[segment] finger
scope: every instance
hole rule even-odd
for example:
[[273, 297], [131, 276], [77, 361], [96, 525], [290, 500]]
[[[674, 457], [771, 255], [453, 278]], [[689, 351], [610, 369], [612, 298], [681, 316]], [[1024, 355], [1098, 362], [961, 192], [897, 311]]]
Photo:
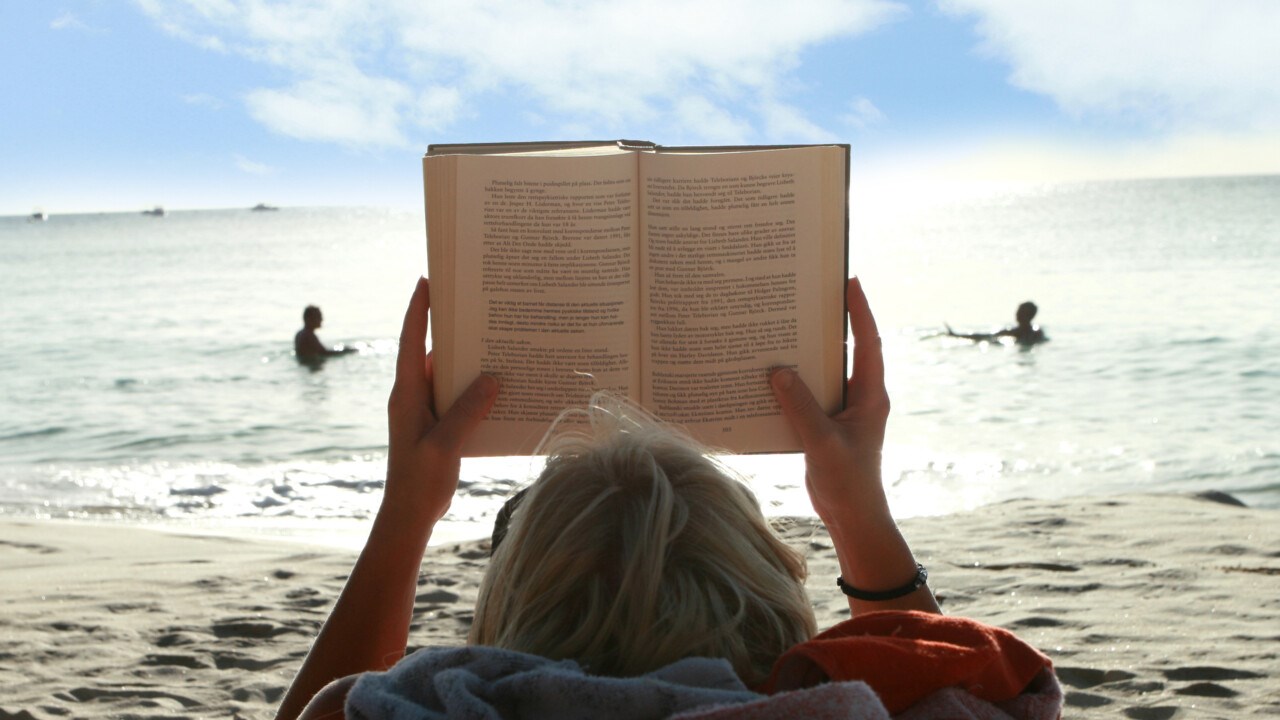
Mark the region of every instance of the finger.
[[434, 385], [434, 350], [426, 354], [424, 366], [424, 379], [425, 383], [424, 394], [424, 401], [423, 406], [431, 419], [434, 419], [438, 417], [435, 404]]
[[805, 383], [793, 369], [783, 367], [775, 369], [770, 376], [770, 385], [783, 413], [805, 447], [810, 447], [811, 443], [829, 425], [830, 420]]
[[420, 277], [416, 286], [405, 315], [401, 331], [396, 370], [396, 383], [406, 382], [415, 387], [422, 382], [426, 358], [425, 344], [430, 302], [429, 281], [424, 277]]
[[884, 391], [884, 362], [880, 338], [877, 326], [859, 279], [855, 277], [850, 279], [847, 284], [846, 299], [851, 330], [854, 338], [854, 370], [846, 388], [846, 403], [862, 394], [877, 390]]
[[429, 308], [429, 287], [425, 278], [420, 278], [405, 314], [397, 356], [395, 379], [388, 404], [391, 439], [399, 443], [413, 443], [428, 429], [431, 418], [429, 372], [425, 348], [426, 325]]
[[436, 425], [432, 433], [446, 447], [452, 449], [460, 448], [491, 409], [498, 393], [498, 382], [494, 377], [480, 374], [458, 398]]

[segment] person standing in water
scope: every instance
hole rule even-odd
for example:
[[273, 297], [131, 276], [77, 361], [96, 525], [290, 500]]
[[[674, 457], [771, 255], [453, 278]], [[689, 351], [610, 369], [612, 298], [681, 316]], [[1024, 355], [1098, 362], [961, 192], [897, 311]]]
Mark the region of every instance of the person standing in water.
[[1019, 305], [1016, 314], [1017, 325], [992, 333], [956, 333], [949, 325], [945, 325], [947, 336], [963, 338], [975, 341], [996, 341], [1004, 337], [1012, 337], [1017, 345], [1024, 346], [1030, 346], [1049, 340], [1042, 328], [1031, 323], [1038, 311], [1037, 305], [1030, 301], [1026, 301]]
[[322, 360], [327, 357], [354, 352], [356, 348], [344, 347], [329, 348], [322, 343], [314, 331], [322, 326], [323, 316], [318, 306], [310, 305], [305, 308], [303, 313], [304, 327], [295, 334], [295, 354], [299, 362], [310, 363]]

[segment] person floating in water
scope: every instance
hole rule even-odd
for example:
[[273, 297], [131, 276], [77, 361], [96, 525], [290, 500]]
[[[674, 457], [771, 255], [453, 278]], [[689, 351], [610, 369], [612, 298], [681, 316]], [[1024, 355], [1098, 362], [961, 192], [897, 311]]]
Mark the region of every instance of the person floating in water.
[[295, 354], [300, 363], [314, 363], [322, 360], [327, 357], [355, 352], [355, 348], [339, 346], [331, 349], [324, 345], [316, 335], [315, 330], [322, 326], [323, 316], [318, 306], [310, 305], [303, 310], [304, 327], [295, 334]]
[[963, 338], [975, 341], [997, 341], [1002, 337], [1012, 337], [1015, 343], [1022, 346], [1030, 346], [1049, 340], [1041, 327], [1031, 324], [1039, 308], [1032, 302], [1028, 301], [1019, 305], [1016, 314], [1017, 325], [992, 333], [956, 333], [949, 325], [945, 325], [947, 336]]

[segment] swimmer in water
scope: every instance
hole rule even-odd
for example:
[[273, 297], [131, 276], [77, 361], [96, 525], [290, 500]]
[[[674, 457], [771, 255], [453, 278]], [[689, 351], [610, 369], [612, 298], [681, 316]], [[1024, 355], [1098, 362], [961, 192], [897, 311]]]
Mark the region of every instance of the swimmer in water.
[[1016, 314], [1017, 325], [992, 333], [974, 333], [970, 334], [956, 333], [949, 325], [945, 325], [947, 336], [969, 339], [978, 342], [984, 341], [993, 342], [1005, 337], [1012, 337], [1015, 343], [1021, 346], [1031, 346], [1049, 340], [1041, 327], [1031, 324], [1039, 308], [1032, 302], [1028, 301], [1022, 303], [1018, 308]]
[[295, 334], [295, 354], [299, 362], [306, 363], [313, 363], [322, 360], [327, 357], [355, 352], [355, 348], [347, 347], [341, 347], [329, 348], [320, 341], [314, 331], [322, 325], [323, 317], [318, 306], [310, 305], [305, 308], [303, 313], [304, 327]]

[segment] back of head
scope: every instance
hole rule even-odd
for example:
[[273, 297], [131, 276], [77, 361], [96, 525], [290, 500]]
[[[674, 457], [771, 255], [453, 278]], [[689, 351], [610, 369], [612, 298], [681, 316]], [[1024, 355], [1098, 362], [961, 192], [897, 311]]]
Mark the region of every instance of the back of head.
[[470, 641], [556, 658], [573, 658], [595, 674], [626, 676], [643, 674], [686, 656], [725, 657], [747, 683], [761, 682], [780, 653], [813, 635], [816, 623], [803, 586], [805, 570], [802, 556], [773, 535], [750, 491], [705, 454], [705, 449], [624, 401], [598, 393], [588, 410], [571, 414], [548, 443], [548, 465], [513, 512], [505, 538], [496, 549], [480, 590]]
[[1038, 311], [1038, 307], [1031, 301], [1027, 301], [1020, 304], [1016, 312], [1016, 320], [1022, 324], [1029, 324], [1036, 315]]

